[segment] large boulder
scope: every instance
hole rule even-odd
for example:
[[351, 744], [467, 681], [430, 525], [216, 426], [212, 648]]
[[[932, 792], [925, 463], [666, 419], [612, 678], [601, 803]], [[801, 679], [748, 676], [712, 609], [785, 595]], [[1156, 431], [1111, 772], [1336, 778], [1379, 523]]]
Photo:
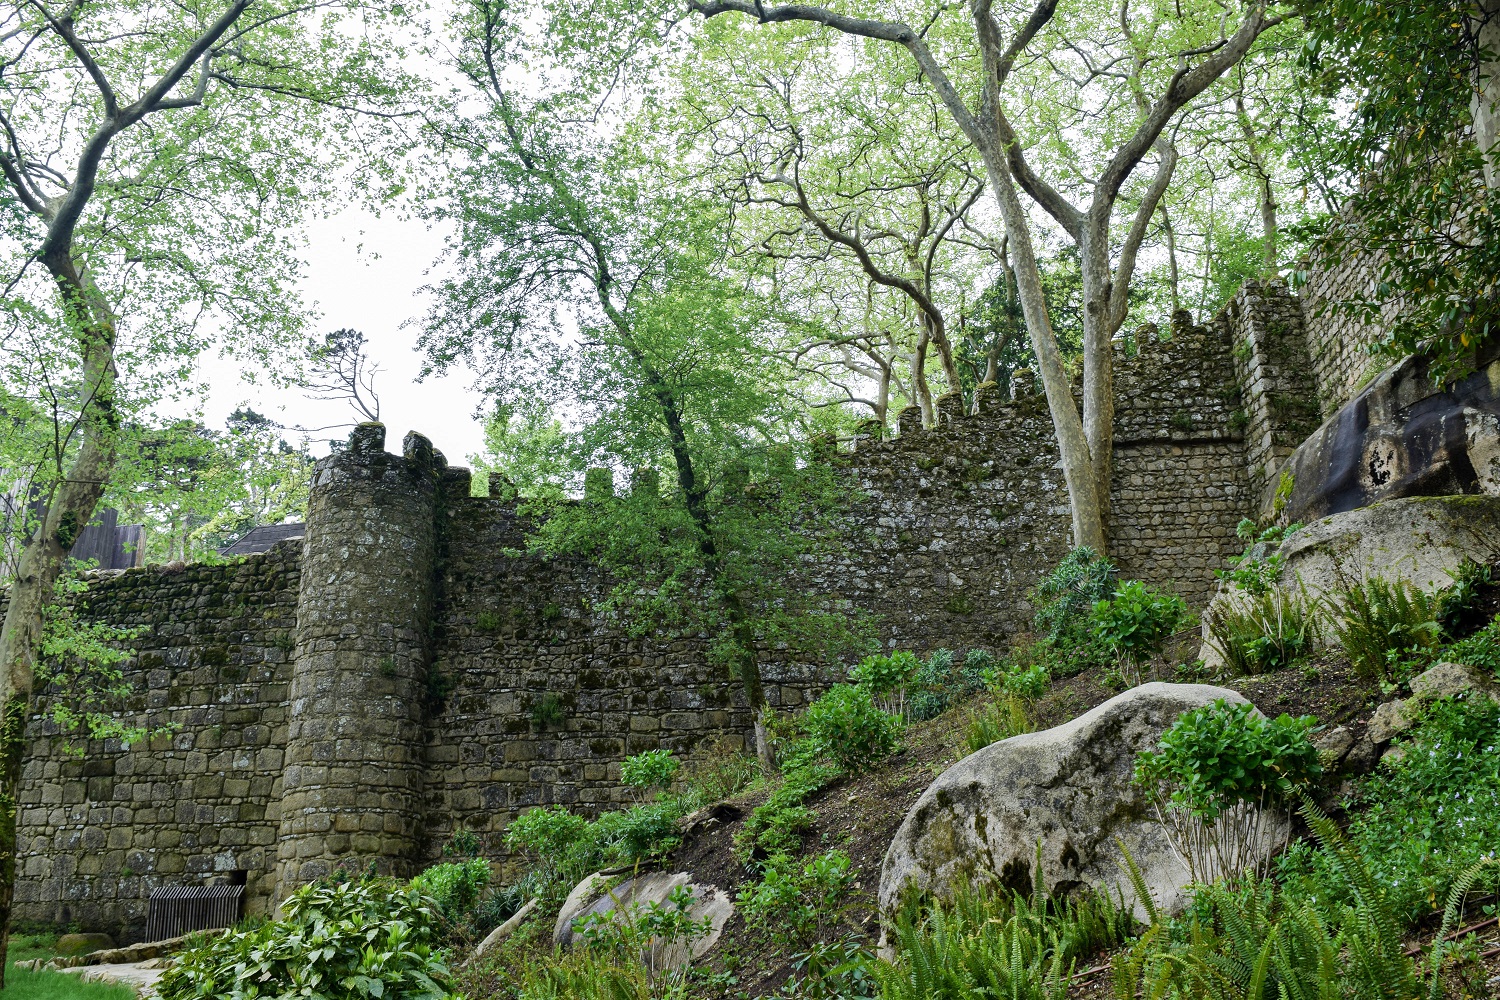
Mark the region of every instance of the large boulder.
[[1265, 517], [1280, 515], [1282, 523], [1303, 522], [1401, 497], [1470, 494], [1500, 495], [1500, 347], [1491, 347], [1479, 358], [1476, 372], [1448, 385], [1432, 380], [1428, 359], [1412, 355], [1383, 372], [1362, 392], [1332, 416], [1297, 448], [1270, 482], [1262, 499]]
[[695, 884], [687, 873], [653, 872], [626, 878], [622, 881], [607, 873], [596, 873], [581, 881], [565, 900], [554, 927], [553, 940], [560, 947], [570, 946], [578, 937], [581, 925], [596, 913], [612, 921], [634, 920], [653, 905], [671, 907], [669, 899], [675, 890], [685, 886], [691, 892], [692, 902], [687, 909], [688, 918], [696, 922], [707, 922], [707, 931], [688, 940], [650, 940], [641, 958], [653, 969], [660, 970], [678, 967], [703, 955], [718, 941], [735, 908], [727, 894], [716, 886]]
[[[1130, 852], [1157, 904], [1178, 913], [1187, 901], [1187, 865], [1175, 854], [1145, 794], [1131, 782], [1137, 752], [1154, 748], [1165, 730], [1184, 712], [1222, 699], [1236, 704], [1247, 700], [1232, 690], [1215, 686], [1150, 683], [1131, 689], [1062, 726], [997, 742], [959, 761], [937, 778], [913, 805], [891, 843], [884, 860], [879, 895], [882, 912], [892, 914], [911, 888], [946, 898], [957, 887], [991, 881], [1026, 891], [1032, 886], [1039, 852], [1045, 886], [1056, 895], [1101, 886], [1134, 896], [1117, 841]], [[1137, 902], [1137, 914], [1144, 919], [1145, 911]]]
[[1500, 496], [1441, 496], [1397, 499], [1326, 517], [1297, 531], [1283, 542], [1279, 551], [1284, 560], [1280, 583], [1287, 588], [1301, 583], [1313, 595], [1335, 592], [1343, 585], [1376, 576], [1404, 580], [1429, 593], [1452, 584], [1452, 574], [1466, 558], [1483, 565], [1500, 561]]

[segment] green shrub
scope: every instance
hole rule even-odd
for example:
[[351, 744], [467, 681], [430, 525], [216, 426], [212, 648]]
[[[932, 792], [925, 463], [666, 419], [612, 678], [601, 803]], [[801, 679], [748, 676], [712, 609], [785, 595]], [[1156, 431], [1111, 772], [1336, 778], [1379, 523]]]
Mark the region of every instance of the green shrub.
[[668, 853], [681, 841], [676, 822], [686, 812], [678, 800], [664, 799], [602, 814], [588, 827], [587, 856], [595, 867], [607, 864], [631, 864]]
[[852, 901], [852, 889], [859, 876], [845, 852], [834, 850], [802, 863], [784, 855], [771, 859], [762, 872], [760, 880], [741, 890], [736, 900], [738, 908], [750, 928], [783, 949], [805, 949], [824, 936], [828, 929], [838, 927], [847, 917]]
[[436, 903], [443, 918], [451, 925], [460, 924], [473, 913], [492, 876], [489, 863], [481, 858], [471, 858], [463, 862], [446, 862], [429, 867], [414, 878], [410, 885]]
[[991, 669], [986, 678], [986, 685], [995, 695], [1011, 695], [1028, 702], [1038, 700], [1051, 683], [1051, 676], [1044, 662], [1013, 659]]
[[865, 658], [851, 671], [851, 679], [858, 685], [868, 691], [873, 698], [879, 701], [885, 710], [894, 714], [904, 714], [907, 687], [914, 681], [922, 662], [911, 651], [895, 651], [889, 655], [877, 654]]
[[[1404, 920], [1414, 919], [1440, 907], [1457, 876], [1500, 844], [1500, 707], [1482, 699], [1471, 701], [1437, 701], [1401, 745], [1403, 753], [1363, 781], [1355, 793], [1348, 839], [1367, 861], [1380, 893]], [[1350, 899], [1353, 888], [1331, 858], [1304, 845], [1294, 846], [1283, 866], [1287, 875], [1310, 873], [1321, 893], [1339, 901]]]
[[809, 706], [804, 721], [809, 737], [818, 749], [846, 773], [859, 774], [872, 769], [898, 748], [902, 725], [899, 717], [882, 711], [875, 706], [870, 690], [861, 686], [837, 684]]
[[556, 859], [568, 854], [583, 837], [589, 826], [588, 821], [571, 813], [560, 805], [533, 808], [521, 814], [511, 821], [506, 831], [506, 845], [510, 851], [524, 854], [534, 859]]
[[953, 705], [982, 689], [986, 670], [993, 664], [993, 657], [984, 650], [970, 650], [961, 663], [956, 662], [953, 653], [946, 649], [937, 649], [921, 663], [912, 682], [907, 716], [910, 720], [919, 721], [934, 718]]
[[1436, 619], [1438, 599], [1419, 590], [1406, 580], [1390, 581], [1377, 577], [1341, 588], [1331, 604], [1333, 634], [1358, 675], [1365, 678], [1387, 682], [1402, 681], [1416, 668], [1430, 661], [1438, 645], [1441, 629]]
[[640, 795], [669, 788], [680, 770], [680, 762], [672, 754], [671, 750], [659, 749], [637, 754], [626, 758], [621, 764], [621, 779], [627, 785], [637, 790]]
[[1500, 565], [1480, 565], [1465, 557], [1456, 571], [1452, 572], [1453, 583], [1439, 595], [1436, 618], [1447, 635], [1461, 637], [1487, 624], [1485, 613], [1479, 599], [1488, 592], [1500, 588]]
[[1188, 616], [1187, 606], [1183, 600], [1174, 594], [1164, 593], [1139, 581], [1130, 580], [1117, 587], [1110, 599], [1098, 601], [1093, 605], [1090, 620], [1092, 632], [1119, 660], [1138, 665], [1160, 651], [1166, 639], [1183, 626]]
[[1231, 704], [1221, 699], [1210, 705], [1183, 713], [1161, 738], [1156, 749], [1137, 755], [1134, 781], [1147, 792], [1165, 829], [1196, 881], [1208, 882], [1220, 876], [1232, 880], [1248, 869], [1262, 871], [1270, 859], [1262, 856], [1263, 830], [1272, 813], [1321, 772], [1318, 753], [1309, 737], [1312, 717], [1267, 719], [1247, 703]]
[[748, 865], [784, 854], [792, 854], [801, 849], [801, 834], [812, 826], [816, 814], [804, 804], [807, 798], [821, 789], [837, 775], [837, 770], [826, 765], [812, 763], [787, 770], [782, 781], [763, 804], [755, 808], [735, 836], [735, 854], [742, 864]]
[[1500, 676], [1500, 618], [1466, 639], [1447, 646], [1442, 652], [1443, 659], [1489, 670]]
[[1072, 550], [1027, 596], [1035, 609], [1033, 623], [1038, 634], [1053, 642], [1068, 646], [1086, 639], [1089, 612], [1093, 605], [1111, 594], [1117, 572], [1113, 564], [1087, 547], [1080, 547]]
[[1318, 615], [1312, 601], [1303, 593], [1290, 594], [1277, 588], [1242, 597], [1231, 597], [1210, 608], [1206, 615], [1209, 643], [1222, 657], [1228, 670], [1235, 675], [1263, 674], [1286, 668], [1312, 652], [1318, 636]]
[[1263, 596], [1273, 589], [1280, 575], [1285, 558], [1277, 550], [1282, 541], [1302, 527], [1300, 522], [1283, 527], [1271, 526], [1257, 533], [1255, 521], [1244, 519], [1237, 525], [1236, 534], [1248, 546], [1241, 556], [1229, 558], [1230, 569], [1217, 572], [1218, 577], [1252, 596]]
[[329, 1000], [372, 1000], [376, 998], [450, 998], [446, 968], [438, 952], [437, 915], [417, 888], [381, 879], [368, 879], [356, 882], [311, 884], [295, 890], [282, 904], [283, 919], [229, 932], [183, 952], [161, 978], [156, 989], [162, 1000], [194, 1000], [198, 998], [323, 997]]

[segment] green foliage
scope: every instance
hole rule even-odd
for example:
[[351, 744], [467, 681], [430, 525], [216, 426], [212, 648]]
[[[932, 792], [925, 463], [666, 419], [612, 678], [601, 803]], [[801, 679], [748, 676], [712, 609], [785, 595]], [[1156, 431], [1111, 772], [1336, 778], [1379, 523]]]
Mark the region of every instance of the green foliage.
[[914, 722], [936, 717], [953, 705], [971, 696], [985, 686], [985, 673], [993, 666], [994, 658], [988, 652], [978, 649], [969, 650], [961, 662], [957, 662], [951, 651], [939, 648], [921, 663], [912, 682], [907, 717]]
[[1188, 616], [1187, 606], [1179, 596], [1159, 591], [1139, 581], [1131, 580], [1120, 583], [1110, 599], [1098, 601], [1093, 605], [1090, 622], [1094, 634], [1119, 658], [1138, 665], [1160, 651], [1167, 638], [1183, 626]]
[[1405, 580], [1389, 581], [1378, 576], [1357, 584], [1346, 584], [1331, 600], [1332, 632], [1359, 676], [1388, 683], [1403, 681], [1413, 668], [1429, 662], [1436, 650], [1442, 632], [1437, 620], [1438, 599], [1421, 591]]
[[914, 652], [899, 650], [888, 655], [874, 654], [863, 659], [851, 672], [851, 680], [868, 691], [873, 698], [878, 699], [882, 709], [893, 714], [904, 715], [907, 688], [915, 679], [921, 662]]
[[966, 744], [971, 754], [993, 743], [1034, 729], [1034, 723], [1030, 717], [1023, 699], [1015, 695], [1001, 694], [970, 713], [966, 730]]
[[1479, 601], [1484, 595], [1500, 590], [1500, 565], [1480, 565], [1465, 557], [1456, 571], [1451, 572], [1453, 583], [1440, 593], [1436, 615], [1437, 620], [1447, 635], [1461, 637], [1486, 624], [1487, 616]]
[[1285, 669], [1312, 652], [1319, 634], [1319, 616], [1313, 603], [1303, 592], [1289, 593], [1275, 586], [1256, 592], [1247, 588], [1247, 593], [1231, 595], [1213, 605], [1206, 613], [1208, 641], [1221, 655], [1229, 672], [1235, 675], [1253, 675]]
[[510, 822], [505, 833], [506, 845], [509, 851], [522, 853], [534, 860], [563, 857], [582, 839], [589, 824], [587, 820], [568, 811], [563, 805], [535, 807], [522, 813]]
[[552, 726], [562, 725], [566, 720], [566, 710], [560, 696], [554, 693], [549, 692], [543, 694], [534, 700], [530, 712], [532, 723], [537, 727], [543, 729]]
[[1139, 753], [1135, 766], [1135, 782], [1162, 795], [1164, 801], [1210, 823], [1237, 804], [1260, 804], [1285, 799], [1321, 773], [1318, 754], [1308, 735], [1315, 720], [1310, 717], [1293, 718], [1285, 714], [1275, 719], [1266, 718], [1247, 703], [1232, 704], [1221, 699], [1208, 706], [1184, 712], [1163, 735], [1156, 750]]
[[664, 902], [652, 901], [646, 904], [627, 904], [628, 918], [621, 919], [617, 914], [593, 912], [574, 925], [587, 949], [604, 953], [619, 963], [643, 961], [654, 977], [670, 976], [669, 982], [680, 978], [685, 969], [672, 969], [662, 963], [666, 947], [675, 944], [688, 944], [709, 932], [712, 924], [711, 918], [694, 919], [690, 914], [694, 901], [692, 887], [685, 885], [673, 887]]
[[1445, 647], [1441, 655], [1443, 659], [1490, 670], [1500, 677], [1500, 618], [1468, 638]]
[[[1500, 274], [1500, 189], [1487, 189], [1482, 172], [1485, 156], [1474, 139], [1471, 105], [1480, 53], [1476, 34], [1483, 15], [1463, 0], [1411, 0], [1396, 4], [1375, 0], [1306, 1], [1308, 36], [1300, 63], [1308, 86], [1352, 109], [1347, 123], [1336, 129], [1305, 129], [1302, 140], [1326, 151], [1332, 167], [1348, 176], [1346, 210], [1328, 222], [1319, 239], [1321, 255], [1336, 260], [1359, 255], [1379, 263], [1378, 277], [1369, 292], [1337, 305], [1340, 311], [1387, 332], [1383, 352], [1394, 357], [1422, 349], [1432, 354], [1439, 377], [1470, 367], [1476, 351], [1496, 337], [1496, 276]], [[1401, 309], [1384, 311], [1399, 300]]]
[[[1400, 745], [1405, 753], [1363, 781], [1355, 793], [1348, 840], [1367, 861], [1372, 888], [1358, 890], [1376, 894], [1404, 923], [1440, 907], [1459, 874], [1500, 845], [1500, 707], [1480, 698], [1473, 701], [1441, 701], [1434, 704], [1423, 720]], [[1357, 890], [1334, 856], [1311, 851], [1305, 845], [1293, 847], [1282, 867], [1288, 878], [1309, 874], [1317, 895], [1341, 901], [1350, 899]]]
[[334, 1000], [377, 1000], [384, 997], [450, 999], [446, 968], [438, 951], [437, 916], [418, 888], [386, 880], [368, 879], [355, 882], [310, 884], [294, 891], [282, 904], [283, 918], [235, 930], [183, 952], [161, 979], [156, 991], [163, 1000], [198, 1000], [202, 998], [249, 1000], [256, 997], [319, 996]]
[[1232, 704], [1220, 699], [1210, 705], [1183, 713], [1159, 741], [1157, 750], [1138, 753], [1133, 781], [1146, 790], [1170, 839], [1196, 881], [1209, 882], [1219, 877], [1236, 883], [1247, 870], [1263, 873], [1270, 861], [1263, 849], [1265, 826], [1274, 811], [1321, 773], [1318, 751], [1309, 739], [1311, 717], [1266, 719], [1247, 703]]
[[832, 929], [838, 928], [847, 920], [852, 904], [852, 889], [859, 875], [845, 852], [833, 850], [802, 863], [784, 854], [770, 859], [762, 870], [760, 879], [741, 890], [736, 899], [737, 906], [751, 929], [784, 950], [796, 950], [804, 953]]
[[638, 754], [626, 758], [621, 764], [621, 780], [642, 794], [668, 789], [679, 773], [681, 764], [670, 750], [659, 749]]
[[1094, 604], [1110, 596], [1118, 572], [1113, 564], [1087, 547], [1080, 547], [1072, 550], [1029, 594], [1029, 600], [1035, 609], [1033, 622], [1038, 634], [1057, 643], [1078, 642], [1088, 630], [1088, 615]]
[[1236, 528], [1237, 536], [1248, 545], [1242, 555], [1230, 558], [1230, 569], [1217, 572], [1218, 577], [1257, 597], [1267, 594], [1275, 585], [1284, 563], [1284, 556], [1276, 549], [1282, 541], [1302, 527], [1300, 523], [1283, 526], [1271, 526], [1257, 533], [1255, 522], [1244, 518]]
[[901, 910], [893, 930], [894, 959], [875, 969], [882, 1000], [934, 1000], [941, 998], [996, 997], [1032, 1000], [1065, 1000], [1076, 966], [1097, 952], [1128, 940], [1133, 924], [1129, 909], [1103, 896], [1087, 894], [1073, 900], [1049, 899], [1040, 890], [1028, 895], [980, 886], [962, 887], [952, 902], [923, 912], [911, 904]]
[[33, 970], [10, 967], [5, 972], [5, 1000], [135, 1000], [137, 994], [133, 988], [115, 983], [83, 982], [79, 975], [44, 969]]
[[462, 862], [444, 862], [425, 869], [411, 881], [411, 887], [436, 904], [440, 914], [449, 925], [458, 925], [474, 912], [485, 889], [489, 886], [492, 872], [488, 861], [476, 857]]
[[810, 739], [819, 753], [825, 755], [846, 773], [859, 774], [871, 770], [899, 747], [902, 724], [900, 718], [877, 708], [868, 689], [857, 685], [837, 684], [809, 706], [804, 721]]
[[808, 798], [821, 789], [838, 774], [834, 768], [816, 763], [809, 763], [799, 766], [788, 766], [782, 782], [772, 792], [766, 802], [755, 808], [735, 836], [735, 853], [742, 864], [748, 865], [781, 855], [792, 855], [801, 848], [801, 836], [813, 823], [816, 814], [804, 804]]
[[1009, 658], [1002, 664], [991, 666], [985, 678], [986, 686], [997, 695], [1010, 695], [1027, 702], [1035, 701], [1043, 694], [1051, 682], [1051, 676], [1044, 661], [1025, 662], [1022, 658]]

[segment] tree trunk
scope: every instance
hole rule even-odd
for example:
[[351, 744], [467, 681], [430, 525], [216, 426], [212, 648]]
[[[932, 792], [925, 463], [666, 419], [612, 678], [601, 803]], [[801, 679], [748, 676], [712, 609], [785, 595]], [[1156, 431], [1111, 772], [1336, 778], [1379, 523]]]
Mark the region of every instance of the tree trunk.
[[1084, 381], [1082, 422], [1092, 462], [1092, 471], [1100, 518], [1107, 525], [1113, 454], [1113, 330], [1111, 320], [1111, 275], [1108, 251], [1108, 208], [1102, 213], [1092, 213], [1086, 225], [1080, 251], [1084, 303], [1083, 316]]
[[1169, 270], [1169, 278], [1172, 314], [1174, 315], [1181, 309], [1180, 296], [1180, 281], [1176, 248], [1175, 232], [1165, 202], [1159, 206], [1165, 236]]
[[[12, 726], [22, 726], [33, 690], [47, 606], [53, 602], [56, 584], [73, 543], [92, 517], [112, 473], [116, 454], [117, 416], [113, 406], [115, 329], [112, 318], [90, 284], [67, 259], [60, 262], [46, 261], [60, 289], [66, 314], [79, 332], [83, 373], [78, 433], [80, 442], [75, 458], [51, 494], [43, 520], [21, 552], [0, 637], [0, 704], [5, 705], [4, 739], [17, 741], [0, 746], [0, 887], [0, 914], [6, 930], [0, 937], [0, 971], [4, 968], [10, 909], [14, 888], [18, 786], [22, 745]], [[56, 456], [60, 467], [65, 456]]]
[[1061, 463], [1069, 492], [1075, 546], [1088, 546], [1100, 554], [1107, 552], [1103, 507], [1099, 500], [1090, 448], [1050, 322], [1027, 219], [1002, 151], [991, 146], [981, 150], [993, 191], [997, 199], [1013, 258], [1012, 264], [1029, 339], [1034, 352], [1057, 439]]
[[1471, 99], [1471, 109], [1477, 142], [1484, 156], [1483, 167], [1486, 186], [1492, 190], [1500, 187], [1500, 148], [1496, 148], [1500, 140], [1500, 0], [1478, 0], [1475, 11], [1478, 27], [1476, 40], [1481, 52], [1489, 52], [1492, 58], [1479, 62], [1477, 87]]
[[930, 387], [925, 370], [927, 351], [929, 344], [929, 335], [927, 323], [923, 322], [920, 327], [917, 344], [913, 354], [912, 371], [912, 382], [917, 405], [921, 408], [923, 427], [934, 427], [936, 420], [935, 409]]

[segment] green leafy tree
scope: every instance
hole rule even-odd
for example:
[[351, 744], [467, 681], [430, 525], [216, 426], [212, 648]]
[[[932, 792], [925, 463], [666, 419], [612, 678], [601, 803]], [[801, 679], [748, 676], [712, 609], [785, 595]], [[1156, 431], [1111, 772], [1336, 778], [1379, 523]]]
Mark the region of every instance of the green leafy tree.
[[[48, 607], [68, 549], [113, 481], [139, 410], [192, 384], [192, 360], [211, 342], [266, 360], [297, 337], [307, 315], [292, 287], [299, 256], [291, 230], [314, 205], [354, 183], [373, 193], [382, 187], [378, 169], [343, 180], [344, 169], [390, 139], [406, 101], [391, 85], [394, 9], [343, 0], [330, 4], [275, 0], [190, 0], [186, 3], [121, 2], [57, 5], [40, 2], [0, 6], [0, 293], [15, 349], [6, 351], [0, 387], [7, 416], [41, 423], [27, 434], [24, 478], [46, 515], [28, 529], [16, 561], [0, 643], [0, 697], [7, 733], [15, 734], [33, 688]], [[0, 748], [1, 813], [12, 813], [21, 746], [13, 739]], [[13, 826], [8, 818], [0, 845], [0, 924], [7, 924], [14, 866]], [[358, 124], [358, 144], [338, 141]]]
[[1442, 375], [1462, 372], [1479, 349], [1495, 341], [1500, 321], [1496, 283], [1500, 270], [1500, 169], [1496, 144], [1500, 84], [1500, 6], [1490, 0], [1422, 0], [1397, 5], [1370, 0], [1333, 0], [1309, 6], [1308, 35], [1303, 62], [1309, 84], [1354, 106], [1330, 153], [1349, 190], [1347, 213], [1331, 221], [1321, 236], [1322, 252], [1335, 258], [1361, 252], [1379, 261], [1379, 276], [1369, 295], [1337, 305], [1343, 311], [1384, 328], [1383, 350], [1393, 356], [1430, 349]]
[[[726, 218], [721, 206], [661, 166], [669, 161], [642, 122], [620, 119], [612, 130], [584, 113], [591, 96], [585, 91], [524, 101], [504, 84], [524, 32], [499, 0], [478, 0], [463, 10], [460, 67], [487, 111], [443, 135], [459, 165], [440, 204], [459, 227], [455, 275], [440, 287], [423, 343], [435, 368], [468, 360], [501, 405], [521, 406], [543, 399], [570, 410], [569, 460], [578, 479], [589, 465], [636, 470], [628, 495], [586, 487], [582, 505], [547, 495], [527, 504], [539, 522], [530, 544], [544, 553], [587, 556], [612, 571], [615, 580], [605, 604], [633, 634], [707, 634], [712, 658], [742, 682], [764, 756], [764, 693], [759, 666], [765, 650], [782, 647], [814, 655], [855, 642], [849, 614], [828, 608], [800, 582], [804, 565], [828, 544], [828, 518], [842, 497], [828, 463], [795, 449], [806, 426], [798, 404], [796, 371], [771, 349], [777, 334], [763, 299], [723, 269]], [[559, 321], [562, 308], [578, 324], [575, 337]]]

